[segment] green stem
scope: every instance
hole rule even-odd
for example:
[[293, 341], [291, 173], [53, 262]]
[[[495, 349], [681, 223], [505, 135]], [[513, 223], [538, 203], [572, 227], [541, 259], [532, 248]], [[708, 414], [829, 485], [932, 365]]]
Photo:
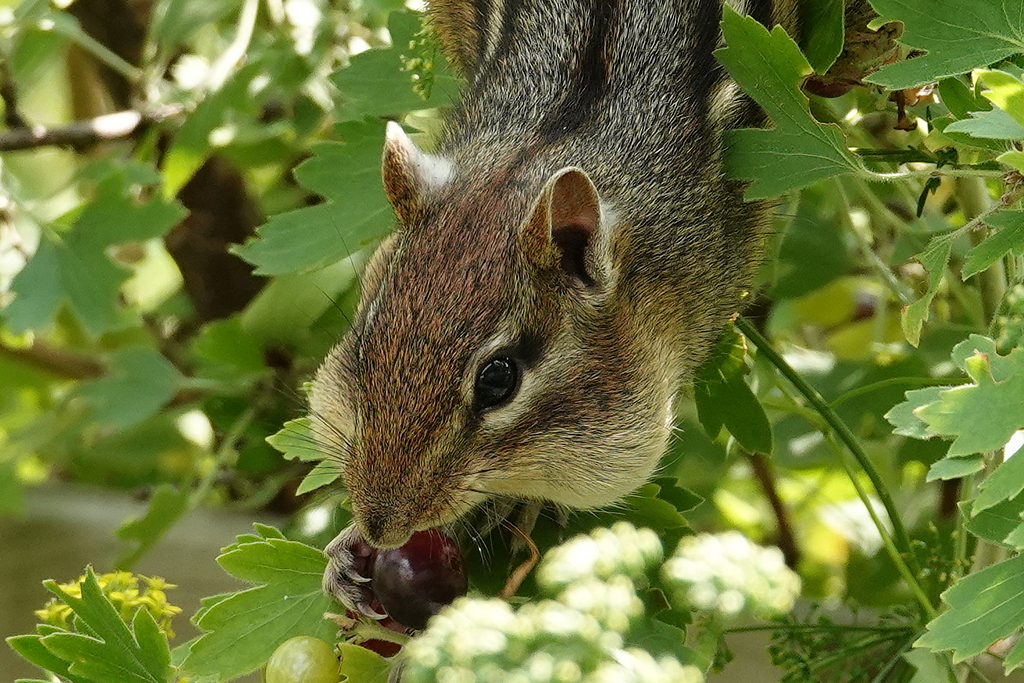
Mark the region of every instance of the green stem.
[[904, 377], [897, 377], [878, 381], [852, 389], [831, 401], [829, 405], [834, 409], [853, 398], [881, 389], [896, 385], [905, 385], [919, 387], [951, 385], [951, 380], [946, 378]]
[[234, 445], [255, 417], [256, 413], [256, 406], [250, 406], [239, 415], [224, 435], [214, 455], [214, 463], [206, 473], [202, 476], [190, 498], [190, 503], [193, 507], [201, 503], [212, 489], [217, 479], [218, 475], [232, 464], [237, 455]]
[[883, 286], [890, 290], [897, 299], [904, 305], [911, 303], [914, 299], [913, 293], [910, 288], [898, 280], [888, 265], [884, 263], [875, 251], [873, 246], [860, 231], [855, 228], [851, 219], [852, 204], [842, 183], [837, 182], [833, 184], [842, 201], [843, 209], [840, 214], [848, 232], [852, 234], [856, 240], [861, 254], [872, 266], [879, 278]]
[[866, 626], [843, 624], [836, 624], [828, 625], [807, 623], [809, 624], [769, 624], [727, 628], [724, 633], [758, 632], [765, 631], [786, 631], [790, 632], [805, 631], [819, 631], [823, 632], [834, 631], [844, 633], [854, 631], [889, 633], [910, 632], [911, 628], [907, 626]]
[[[1003, 208], [1001, 203], [993, 202], [983, 180], [976, 178], [963, 178], [956, 181], [957, 197], [966, 219], [972, 219], [977, 216], [987, 216], [992, 214], [993, 210], [999, 210]], [[984, 314], [987, 321], [992, 321], [1006, 288], [1006, 275], [1003, 265], [1003, 261], [999, 260], [977, 275]], [[970, 236], [971, 242], [974, 247], [987, 236], [980, 232], [972, 232]]]
[[911, 179], [950, 178], [1004, 178], [1007, 172], [999, 170], [959, 169], [942, 168], [922, 171], [913, 171], [890, 173], [879, 173], [866, 170], [857, 171], [857, 176], [873, 182], [899, 182]]
[[[893, 529], [893, 536], [885, 546], [897, 569], [908, 583], [926, 616], [930, 619], [935, 613], [934, 608], [915, 577], [919, 573], [909, 537], [890, 494], [880, 475], [851, 431], [834, 410], [813, 387], [808, 384], [784, 359], [749, 321], [739, 316], [736, 321], [736, 326], [817, 411], [847, 448], [869, 479], [879, 500], [885, 509]], [[868, 505], [868, 511], [875, 520], [884, 543], [889, 536], [887, 529], [876, 517], [872, 507]], [[855, 486], [861, 488], [855, 476], [851, 477]]]

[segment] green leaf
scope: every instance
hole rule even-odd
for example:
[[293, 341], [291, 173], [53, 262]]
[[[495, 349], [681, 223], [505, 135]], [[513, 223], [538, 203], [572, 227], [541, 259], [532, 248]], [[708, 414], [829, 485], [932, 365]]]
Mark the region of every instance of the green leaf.
[[1024, 211], [1007, 211], [998, 212], [986, 219], [985, 223], [997, 230], [966, 253], [961, 275], [964, 280], [986, 269], [1008, 253], [1018, 256], [1024, 255]]
[[332, 483], [339, 478], [341, 471], [340, 463], [323, 451], [313, 435], [310, 417], [305, 417], [286, 422], [281, 430], [266, 439], [269, 444], [281, 452], [286, 459], [293, 459], [305, 462], [320, 461], [305, 477], [296, 491], [296, 495], [300, 495]]
[[150, 26], [150, 35], [166, 54], [172, 54], [183, 43], [195, 34], [203, 25], [214, 22], [223, 17], [232, 10], [233, 2], [212, 2], [208, 0], [165, 0], [154, 5]]
[[970, 118], [954, 122], [945, 127], [944, 132], [965, 133], [977, 138], [1005, 140], [1017, 140], [1024, 139], [1024, 127], [1003, 110], [997, 108], [989, 111], [971, 112]]
[[162, 235], [184, 216], [184, 211], [177, 203], [156, 198], [141, 204], [135, 200], [133, 187], [121, 173], [102, 182], [97, 189], [95, 198], [80, 211], [71, 229], [62, 236], [62, 241], [55, 243], [44, 233], [37, 252], [13, 281], [11, 287], [16, 296], [4, 313], [10, 327], [16, 333], [45, 327], [53, 321], [61, 304], [66, 302], [91, 334], [97, 335], [117, 327], [121, 323], [123, 314], [118, 299], [118, 291], [130, 273], [112, 261], [107, 252], [109, 246], [130, 241], [143, 241]]
[[264, 65], [257, 61], [246, 66], [233, 75], [219, 90], [206, 96], [189, 115], [172, 140], [163, 161], [164, 194], [169, 197], [177, 195], [209, 157], [214, 149], [210, 140], [211, 133], [226, 122], [229, 110], [252, 110], [255, 105], [248, 91], [251, 81], [260, 74]]
[[924, 440], [936, 436], [928, 431], [927, 425], [916, 415], [916, 410], [925, 405], [935, 402], [943, 389], [942, 387], [929, 387], [927, 388], [907, 391], [905, 401], [895, 406], [884, 415], [885, 419], [895, 426], [893, 433], [899, 435]]
[[836, 189], [827, 187], [805, 190], [797, 206], [796, 214], [786, 229], [774, 263], [775, 280], [769, 293], [774, 300], [799, 297], [824, 286], [847, 273], [853, 263], [845, 239], [845, 231], [841, 217], [828, 210], [829, 205], [827, 191]]
[[1024, 556], [1018, 556], [961, 578], [949, 589], [942, 594], [942, 599], [950, 607], [927, 625], [927, 632], [914, 643], [915, 647], [925, 647], [935, 651], [952, 650], [954, 663], [983, 652], [992, 642], [1011, 635], [1024, 624]]
[[1021, 515], [1024, 511], [1024, 496], [1018, 496], [1011, 499], [1007, 499], [983, 510], [972, 514], [970, 509], [971, 503], [966, 502], [960, 503], [960, 507], [965, 517], [965, 526], [971, 533], [992, 543], [1017, 547], [1021, 546], [1014, 537], [1022, 525]]
[[1004, 672], [1008, 673], [1020, 667], [1024, 662], [1024, 639], [1018, 641], [1006, 656], [1003, 662]]
[[153, 491], [148, 508], [142, 517], [124, 523], [114, 534], [123, 541], [133, 542], [134, 547], [123, 552], [115, 561], [114, 566], [120, 569], [130, 569], [138, 559], [150, 549], [177, 521], [189, 508], [189, 494], [185, 491], [181, 491], [168, 484], [162, 484]]
[[[45, 670], [67, 679], [71, 683], [93, 683], [80, 676], [73, 674], [68, 671], [69, 662], [53, 654], [41, 642], [42, 634], [28, 634], [19, 636], [7, 637], [6, 641], [13, 650], [27, 661]], [[62, 631], [60, 628], [54, 631]]]
[[317, 464], [304, 478], [296, 490], [296, 495], [301, 495], [330, 484], [336, 481], [341, 476], [341, 469], [340, 464], [332, 459], [324, 459]]
[[339, 669], [341, 676], [339, 683], [387, 683], [390, 672], [393, 667], [391, 663], [376, 653], [361, 646], [349, 643], [343, 643], [338, 646], [341, 663]]
[[267, 443], [282, 453], [283, 457], [290, 460], [298, 460], [304, 462], [319, 461], [324, 457], [317, 445], [312, 429], [310, 417], [303, 417], [285, 422], [281, 430], [266, 438]]
[[772, 130], [743, 129], [729, 132], [728, 141], [727, 171], [731, 177], [753, 181], [745, 195], [747, 199], [772, 197], [845, 172], [863, 170], [862, 164], [847, 150], [844, 136], [838, 126], [818, 123], [810, 114], [808, 98], [799, 90], [800, 82], [813, 71], [794, 41], [778, 26], [770, 34], [756, 19], [740, 16], [726, 4], [723, 8], [722, 30], [728, 47], [715, 52], [716, 56], [740, 87], [760, 104], [776, 125]]
[[1024, 403], [1021, 399], [1024, 394], [1024, 349], [1017, 348], [1004, 357], [998, 354], [993, 340], [977, 335], [972, 336], [954, 348], [953, 358], [975, 382], [971, 384], [942, 390], [937, 401], [921, 407], [915, 411], [932, 434], [955, 439], [946, 457], [953, 457], [985, 452], [1003, 448], [1015, 431], [1024, 427]]
[[699, 418], [708, 436], [713, 439], [717, 437], [722, 427], [726, 428], [746, 451], [771, 454], [773, 445], [771, 426], [762, 406], [747, 384], [744, 378], [749, 372], [745, 359], [746, 348], [743, 339], [731, 324], [726, 328], [722, 338], [698, 373], [694, 383], [694, 389]]
[[951, 458], [949, 457], [939, 460], [932, 464], [926, 477], [926, 482], [961, 478], [980, 471], [984, 468], [984, 457], [980, 455], [971, 455], [967, 456]]
[[929, 277], [927, 289], [923, 296], [903, 309], [901, 318], [904, 334], [910, 344], [916, 347], [920, 341], [921, 329], [924, 323], [929, 317], [930, 304], [936, 293], [941, 282], [944, 271], [949, 259], [954, 238], [946, 235], [932, 238], [925, 250], [915, 257], [927, 271]]
[[126, 429], [136, 425], [153, 415], [172, 398], [183, 379], [178, 370], [156, 350], [150, 347], [130, 346], [115, 350], [111, 363], [111, 370], [108, 375], [83, 384], [77, 393], [92, 403], [97, 420], [118, 429]]
[[842, 53], [844, 41], [844, 14], [845, 4], [844, 0], [820, 0], [801, 5], [801, 31], [803, 35], [804, 52], [809, 63], [817, 73], [825, 73]]
[[1002, 163], [1012, 167], [1019, 172], [1024, 173], [1024, 152], [1018, 151], [1008, 151], [996, 157], [996, 160]]
[[941, 80], [939, 84], [939, 91], [941, 100], [946, 106], [954, 117], [958, 119], [965, 119], [973, 113], [990, 110], [991, 104], [960, 79], [955, 77]]
[[297, 174], [300, 179], [309, 179], [311, 183], [322, 190], [329, 190], [333, 199], [325, 203], [276, 215], [256, 231], [260, 238], [250, 240], [233, 251], [257, 266], [257, 274], [274, 275], [315, 270], [336, 262], [383, 235], [392, 224], [392, 211], [385, 197], [380, 175], [380, 163], [384, 127], [381, 121], [344, 124], [338, 127], [338, 134], [344, 143], [328, 143], [315, 148], [323, 158], [314, 157], [298, 168]]
[[68, 632], [58, 632], [43, 636], [40, 641], [50, 652], [70, 663], [69, 672], [86, 678], [107, 683], [168, 683], [174, 679], [174, 673], [170, 665], [170, 653], [166, 637], [160, 632], [148, 610], [140, 608], [136, 613], [131, 628], [124, 622], [108, 599], [103, 595], [91, 567], [88, 567], [80, 598], [66, 593], [53, 581], [43, 582], [47, 588], [70, 607], [89, 630], [90, 635]]
[[1024, 51], [1024, 40], [1019, 27], [1024, 24], [1024, 10], [1019, 0], [972, 0], [966, 3], [961, 0], [872, 0], [872, 5], [885, 22], [898, 20], [904, 23], [905, 29], [901, 42], [908, 47], [928, 51], [926, 55], [884, 67], [864, 80], [893, 90], [909, 88], [983, 67]]
[[[990, 474], [986, 477], [979, 487], [979, 493], [973, 502], [972, 514], [976, 514], [1001, 502], [1016, 497], [1024, 488], [1024, 457], [1010, 457], [1002, 463]], [[1015, 455], [1019, 455], [1019, 450]]]
[[914, 677], [907, 683], [939, 683], [950, 680], [948, 667], [944, 658], [922, 649], [913, 649], [903, 655], [903, 659], [915, 669]]
[[224, 681], [253, 671], [264, 664], [279, 644], [294, 636], [308, 635], [332, 642], [338, 626], [322, 617], [325, 612], [336, 610], [337, 606], [321, 591], [321, 578], [326, 566], [326, 558], [320, 550], [297, 542], [276, 538], [260, 537], [257, 541], [242, 535], [237, 543], [227, 548], [217, 559], [222, 567], [235, 577], [254, 583], [255, 587], [225, 596], [207, 608], [195, 621], [205, 633], [192, 644], [190, 652], [181, 667], [185, 674], [209, 676], [215, 681]]
[[207, 324], [202, 328], [193, 345], [193, 350], [197, 357], [206, 367], [206, 376], [228, 379], [262, 374], [266, 369], [262, 348], [242, 327], [238, 318], [234, 317], [229, 319], [215, 321]]
[[1009, 115], [1019, 125], [1024, 126], [1024, 82], [1015, 76], [1004, 71], [987, 69], [977, 72], [977, 79], [988, 88], [981, 94], [987, 99]]
[[368, 117], [396, 117], [407, 112], [447, 105], [456, 100], [459, 92], [459, 83], [443, 70], [443, 60], [436, 59], [430, 96], [425, 100], [413, 91], [413, 73], [406, 68], [403, 56], [408, 53], [410, 44], [421, 27], [421, 13], [407, 11], [390, 13], [388, 27], [393, 43], [392, 47], [367, 51], [353, 57], [348, 66], [334, 73], [330, 78], [340, 92], [341, 105], [334, 114], [339, 121], [359, 120]]

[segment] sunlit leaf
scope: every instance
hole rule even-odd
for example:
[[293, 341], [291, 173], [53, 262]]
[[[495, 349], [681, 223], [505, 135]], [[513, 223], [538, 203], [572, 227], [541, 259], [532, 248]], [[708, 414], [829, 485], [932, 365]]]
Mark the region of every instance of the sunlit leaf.
[[124, 622], [110, 601], [104, 596], [90, 567], [82, 584], [81, 597], [76, 597], [64, 591], [54, 581], [47, 581], [44, 585], [61, 600], [71, 607], [87, 628], [90, 635], [65, 631], [52, 633], [41, 638], [40, 642], [51, 652], [70, 664], [68, 671], [84, 678], [112, 683], [168, 683], [173, 679], [167, 637], [160, 633], [148, 609], [138, 609], [130, 626]]
[[1015, 349], [1005, 356], [998, 355], [993, 340], [973, 334], [968, 340], [958, 345], [954, 351], [954, 357], [975, 383], [942, 390], [937, 401], [919, 408], [914, 412], [927, 426], [930, 433], [954, 439], [947, 456], [953, 457], [1001, 449], [1018, 429], [1024, 428], [1024, 363], [1024, 349]]
[[865, 80], [894, 90], [913, 87], [989, 65], [1017, 53], [1024, 52], [1024, 38], [1019, 30], [1024, 23], [1024, 6], [1017, 0], [972, 0], [966, 3], [961, 0], [872, 0], [872, 5], [884, 21], [902, 21], [906, 27], [901, 42], [907, 46], [927, 51], [925, 55], [884, 67]]
[[226, 681], [253, 671], [264, 664], [277, 646], [293, 636], [308, 635], [331, 641], [338, 627], [323, 617], [324, 613], [338, 608], [321, 590], [321, 579], [327, 560], [320, 550], [300, 543], [264, 535], [257, 539], [242, 536], [237, 543], [225, 549], [217, 560], [234, 577], [253, 583], [254, 587], [219, 598], [217, 602], [197, 616], [196, 623], [204, 632], [192, 645], [181, 671], [192, 675], [209, 676], [216, 681]]
[[935, 651], [952, 650], [955, 663], [984, 651], [995, 641], [1011, 635], [1024, 625], [1024, 556], [1017, 556], [961, 578], [941, 596], [949, 608], [926, 626], [928, 631], [915, 642], [915, 647], [925, 647]]
[[984, 270], [1009, 253], [1018, 256], [1024, 255], [1024, 211], [1000, 211], [987, 218], [984, 222], [997, 230], [966, 253], [961, 275], [964, 280]]
[[729, 174], [734, 177], [753, 181], [745, 194], [748, 199], [771, 197], [841, 173], [863, 169], [861, 163], [847, 150], [845, 138], [838, 126], [818, 123], [810, 114], [808, 100], [798, 87], [812, 69], [793, 40], [778, 26], [770, 34], [756, 19], [740, 16], [726, 4], [721, 28], [728, 46], [715, 53], [737, 83], [763, 107], [775, 126], [772, 130], [743, 129], [731, 132], [728, 139], [730, 148], [727, 163]]
[[[307, 161], [297, 172], [299, 178], [308, 177], [314, 186], [331, 192], [332, 200], [310, 207], [299, 209], [274, 216], [258, 230], [258, 237], [235, 249], [236, 253], [257, 266], [256, 273], [270, 275], [308, 271], [322, 268], [338, 261], [383, 235], [392, 223], [392, 211], [385, 197], [380, 174], [380, 165], [384, 126], [382, 122], [348, 123], [338, 127], [338, 135], [345, 142], [324, 144], [318, 148], [325, 158]], [[301, 170], [311, 164], [309, 171]]]

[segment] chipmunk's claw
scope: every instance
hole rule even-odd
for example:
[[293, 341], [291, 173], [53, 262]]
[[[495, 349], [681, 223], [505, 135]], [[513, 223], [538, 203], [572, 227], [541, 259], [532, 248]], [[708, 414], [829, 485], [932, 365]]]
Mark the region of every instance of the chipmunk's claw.
[[342, 532], [325, 548], [324, 552], [328, 559], [328, 564], [323, 577], [323, 590], [349, 610], [379, 620], [386, 616], [379, 607], [369, 586], [377, 553], [376, 549], [365, 542], [355, 527], [351, 526]]

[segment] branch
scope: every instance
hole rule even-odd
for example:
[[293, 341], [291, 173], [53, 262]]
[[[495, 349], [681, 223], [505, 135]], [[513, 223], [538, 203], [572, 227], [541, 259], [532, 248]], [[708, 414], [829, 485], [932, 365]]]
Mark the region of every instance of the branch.
[[111, 141], [130, 137], [151, 124], [158, 123], [181, 114], [185, 109], [178, 105], [164, 105], [145, 113], [133, 110], [128, 110], [100, 116], [92, 119], [74, 122], [64, 126], [48, 128], [43, 126], [36, 126], [16, 128], [0, 134], [0, 152], [20, 150], [49, 146], [69, 146], [77, 148], [86, 147], [102, 142]]
[[53, 348], [39, 342], [35, 342], [27, 348], [15, 348], [0, 342], [0, 355], [5, 355], [16, 360], [64, 379], [79, 380], [92, 379], [102, 376], [105, 371], [101, 363], [90, 357], [66, 350]]

